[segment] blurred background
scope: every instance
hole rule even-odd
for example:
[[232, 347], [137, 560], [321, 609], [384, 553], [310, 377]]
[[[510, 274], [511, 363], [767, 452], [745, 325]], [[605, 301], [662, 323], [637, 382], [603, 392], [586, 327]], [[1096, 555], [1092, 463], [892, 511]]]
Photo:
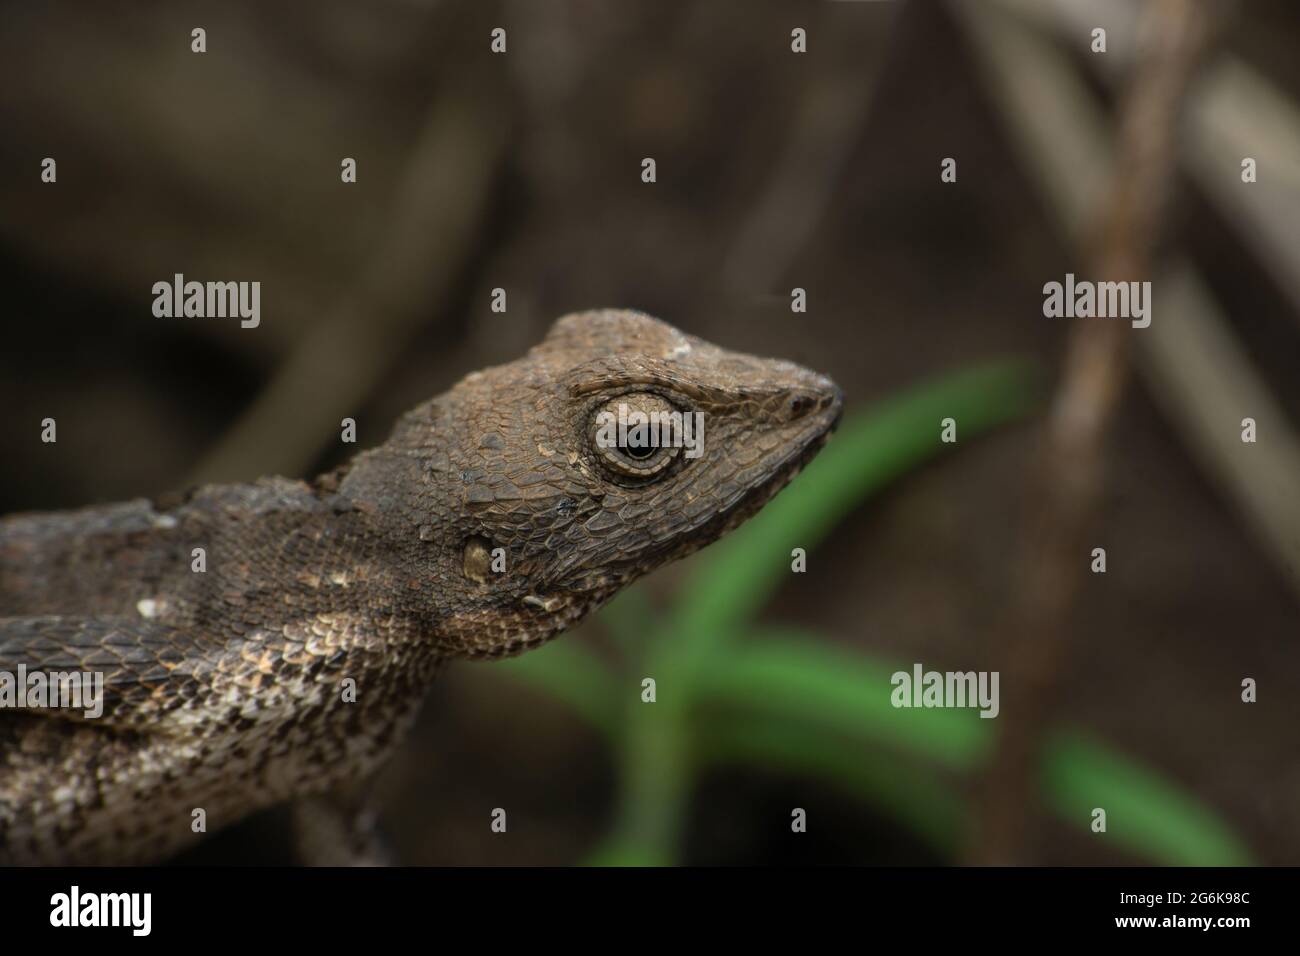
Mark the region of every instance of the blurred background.
[[[514, 662], [452, 666], [382, 782], [382, 820], [399, 860], [409, 864], [760, 863], [1300, 864], [1300, 438], [1300, 9], [1285, 0], [1222, 4], [999, 0], [983, 2], [685, 2], [608, 0], [7, 4], [0, 39], [0, 271], [5, 303], [0, 365], [0, 512], [53, 509], [159, 494], [195, 483], [316, 474], [347, 458], [337, 423], [355, 417], [361, 446], [382, 442], [397, 415], [478, 368], [518, 357], [564, 312], [604, 306], [638, 308], [728, 348], [787, 358], [833, 376], [848, 399], [841, 433], [807, 472], [736, 536], [650, 577], [572, 634]], [[1153, 280], [1153, 325], [1043, 317], [1043, 286], [1071, 272]], [[891, 709], [889, 674], [919, 662], [928, 670], [1000, 670], [1002, 715]], [[262, 323], [153, 317], [151, 284], [180, 272], [197, 280], [260, 280]], [[281, 810], [216, 835], [178, 863], [291, 862]], [[808, 572], [790, 573], [790, 548], [808, 549]], [[58, 444], [39, 443], [44, 417], [58, 420]], [[938, 443], [943, 417], [957, 420], [957, 444]], [[1107, 549], [1107, 573], [1089, 573], [1093, 547]], [[508, 810], [508, 834], [488, 830], [495, 807]], [[658, 703], [639, 700], [645, 676], [658, 680]], [[1257, 420], [1258, 443], [1241, 442], [1242, 418]], [[43, 158], [57, 159], [57, 183], [40, 182]], [[356, 159], [357, 183], [339, 181], [344, 157]], [[807, 313], [791, 313], [793, 288], [807, 290]], [[657, 183], [641, 182], [642, 158], [656, 159]], [[1242, 158], [1257, 160], [1257, 182], [1242, 182]], [[1258, 680], [1258, 702], [1241, 701], [1244, 679]], [[792, 833], [793, 809], [807, 811], [807, 833]], [[1090, 829], [1095, 807], [1107, 809], [1107, 832]], [[495, 27], [506, 30], [506, 53], [489, 49]]]

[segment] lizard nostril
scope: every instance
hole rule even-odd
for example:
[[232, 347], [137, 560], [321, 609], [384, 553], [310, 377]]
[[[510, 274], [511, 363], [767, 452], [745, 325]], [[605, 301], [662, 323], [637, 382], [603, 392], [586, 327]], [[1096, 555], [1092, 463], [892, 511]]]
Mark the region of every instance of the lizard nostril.
[[789, 401], [789, 409], [792, 419], [798, 419], [809, 413], [817, 404], [813, 399], [807, 396], [796, 396]]

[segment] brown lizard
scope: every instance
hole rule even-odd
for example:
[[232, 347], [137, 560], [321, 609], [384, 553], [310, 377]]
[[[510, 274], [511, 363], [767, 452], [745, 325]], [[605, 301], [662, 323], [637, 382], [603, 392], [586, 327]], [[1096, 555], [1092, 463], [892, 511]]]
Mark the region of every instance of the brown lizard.
[[[102, 672], [102, 715], [56, 707], [0, 709], [0, 862], [129, 863], [162, 859], [199, 838], [199, 814], [215, 829], [280, 801], [295, 800], [301, 844], [314, 861], [367, 860], [375, 848], [363, 784], [399, 742], [440, 665], [454, 658], [499, 658], [536, 647], [572, 625], [638, 576], [707, 545], [757, 511], [817, 452], [837, 421], [842, 399], [831, 381], [793, 364], [725, 351], [641, 313], [607, 310], [567, 315], [522, 360], [475, 373], [402, 417], [387, 442], [310, 483], [279, 478], [198, 488], [171, 502], [139, 500], [66, 512], [19, 514], [0, 521], [0, 672]], [[598, 414], [617, 405], [703, 414], [702, 455], [625, 437], [623, 446], [597, 440]]]

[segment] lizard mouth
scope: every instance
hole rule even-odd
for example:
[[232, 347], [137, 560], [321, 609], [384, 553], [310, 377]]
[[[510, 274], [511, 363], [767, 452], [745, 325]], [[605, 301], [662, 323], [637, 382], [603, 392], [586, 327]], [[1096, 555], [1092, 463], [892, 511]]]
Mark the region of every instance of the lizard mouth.
[[718, 517], [726, 519], [717, 532], [719, 536], [728, 532], [752, 516], [788, 485], [821, 450], [827, 443], [838, 426], [842, 412], [838, 389], [833, 409], [827, 413], [824, 424], [813, 430], [775, 465], [768, 478], [737, 503], [732, 509]]
[[841, 421], [843, 404], [842, 391], [827, 380], [826, 386], [815, 399], [814, 413], [807, 415], [803, 435], [792, 440], [790, 450], [770, 467], [768, 476], [727, 509], [716, 515], [698, 530], [694, 540], [679, 547], [668, 559], [686, 556], [726, 534], [754, 515], [791, 482], [827, 443]]

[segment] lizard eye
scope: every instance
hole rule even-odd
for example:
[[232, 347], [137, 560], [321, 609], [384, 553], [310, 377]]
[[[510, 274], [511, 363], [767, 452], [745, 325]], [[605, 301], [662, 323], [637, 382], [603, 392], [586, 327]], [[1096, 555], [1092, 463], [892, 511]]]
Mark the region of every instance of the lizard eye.
[[622, 476], [646, 478], [662, 473], [681, 452], [681, 413], [660, 396], [648, 393], [620, 395], [608, 401], [597, 410], [591, 422], [591, 443], [600, 462], [608, 469]]

